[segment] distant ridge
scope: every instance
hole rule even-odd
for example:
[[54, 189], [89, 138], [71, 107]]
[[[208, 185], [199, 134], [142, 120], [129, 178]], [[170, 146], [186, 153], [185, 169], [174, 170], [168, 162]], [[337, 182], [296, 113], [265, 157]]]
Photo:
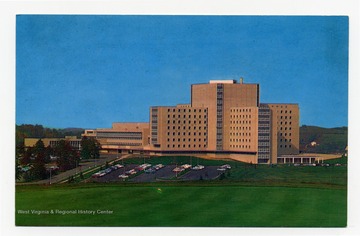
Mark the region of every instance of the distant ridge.
[[21, 125], [16, 125], [16, 145], [23, 144], [24, 142], [24, 138], [61, 138], [65, 136], [77, 136], [79, 139], [84, 131], [84, 128], [69, 128], [59, 129], [43, 127], [42, 125], [35, 124], [37, 125], [27, 124], [23, 124]]
[[348, 143], [348, 127], [323, 128], [323, 127], [304, 125], [300, 127], [300, 152], [319, 153], [343, 153]]

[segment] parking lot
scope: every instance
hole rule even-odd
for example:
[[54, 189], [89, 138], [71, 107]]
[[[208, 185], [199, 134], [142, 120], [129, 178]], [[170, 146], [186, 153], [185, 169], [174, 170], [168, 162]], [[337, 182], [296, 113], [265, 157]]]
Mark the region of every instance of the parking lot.
[[[99, 182], [121, 182], [125, 181], [132, 182], [154, 182], [159, 181], [180, 180], [187, 181], [206, 180], [210, 180], [218, 178], [226, 170], [219, 170], [220, 166], [201, 166], [201, 168], [192, 167], [189, 165], [182, 169], [182, 166], [170, 165], [164, 166], [161, 168], [155, 169], [155, 166], [142, 169], [141, 166], [134, 164], [128, 164], [123, 167], [111, 170], [112, 171], [102, 176], [95, 176], [91, 178], [92, 181]], [[177, 172], [174, 171], [176, 168]]]

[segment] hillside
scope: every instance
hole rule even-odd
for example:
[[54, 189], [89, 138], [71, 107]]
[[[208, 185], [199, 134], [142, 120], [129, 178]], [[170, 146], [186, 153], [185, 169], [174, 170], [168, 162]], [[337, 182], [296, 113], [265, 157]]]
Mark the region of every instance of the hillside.
[[[348, 128], [346, 127], [329, 128], [325, 128], [314, 126], [308, 126], [304, 125], [300, 127], [300, 152], [317, 153], [343, 153], [346, 147], [348, 142], [347, 143]], [[316, 142], [316, 144], [311, 145], [312, 142]]]
[[61, 138], [65, 136], [74, 136], [81, 137], [81, 135], [84, 131], [84, 129], [80, 128], [69, 128], [61, 129], [47, 128], [40, 125], [23, 124], [21, 125], [16, 125], [16, 145], [21, 144], [24, 142], [24, 138]]

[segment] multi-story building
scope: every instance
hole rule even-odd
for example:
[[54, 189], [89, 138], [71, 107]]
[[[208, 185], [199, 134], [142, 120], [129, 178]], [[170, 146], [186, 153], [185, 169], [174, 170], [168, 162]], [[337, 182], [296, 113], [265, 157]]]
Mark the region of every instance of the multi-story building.
[[[40, 139], [43, 141], [45, 147], [49, 146], [53, 148], [57, 146], [60, 141], [63, 140], [68, 141], [73, 148], [77, 150], [80, 150], [81, 148], [81, 139], [79, 139], [75, 136], [65, 136], [65, 138], [44, 138]], [[24, 141], [24, 146], [27, 147], [33, 147], [39, 140], [39, 138], [25, 138]]]
[[110, 152], [125, 153], [141, 153], [161, 155], [187, 155], [204, 156], [216, 158], [228, 158], [255, 163], [276, 163], [281, 160], [281, 155], [299, 155], [299, 108], [297, 104], [266, 104], [260, 103], [260, 97], [259, 84], [245, 84], [241, 79], [239, 83], [234, 80], [221, 80], [211, 81], [206, 84], [195, 84], [191, 86], [191, 103], [174, 106], [156, 106], [150, 107], [150, 123], [114, 123], [112, 129], [105, 129], [87, 130], [84, 135], [96, 137], [101, 143], [103, 150]]
[[113, 123], [112, 128], [107, 128], [91, 130], [85, 130], [84, 136], [94, 137], [98, 140], [102, 147], [102, 151], [112, 153], [142, 153], [145, 147], [150, 144], [149, 131], [149, 123]]

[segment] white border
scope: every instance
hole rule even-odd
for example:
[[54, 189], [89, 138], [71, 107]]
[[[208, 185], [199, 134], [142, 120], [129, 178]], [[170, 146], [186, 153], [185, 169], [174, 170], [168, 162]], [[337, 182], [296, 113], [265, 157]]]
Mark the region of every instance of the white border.
[[[6, 1], [0, 0], [0, 87], [1, 131], [5, 131], [1, 136], [1, 167], [0, 176], [1, 180], [0, 198], [1, 202], [0, 209], [0, 235], [62, 235], [66, 234], [109, 235], [129, 234], [136, 235], [156, 235], [160, 234], [183, 235], [191, 234], [200, 235], [236, 235], [240, 234], [268, 235], [360, 235], [359, 224], [360, 215], [359, 202], [359, 190], [360, 185], [358, 168], [360, 159], [359, 152], [356, 148], [356, 136], [360, 131], [358, 123], [359, 119], [356, 95], [359, 88], [359, 73], [358, 69], [359, 55], [359, 14], [359, 2], [355, 0], [304, 0], [300, 1], [290, 0], [224, 0], [220, 1], [210, 0], [131, 0], [116, 1], [102, 0], [84, 1], [55, 1], [49, 0], [15, 1]], [[15, 21], [17, 14], [112, 14], [117, 15], [121, 14], [158, 15], [345, 15], [349, 16], [350, 33], [349, 74], [349, 171], [349, 215], [347, 228], [209, 228], [102, 228], [98, 227], [84, 228], [53, 227], [49, 228], [15, 227], [14, 176], [13, 162], [15, 154], [14, 147], [15, 133]]]

